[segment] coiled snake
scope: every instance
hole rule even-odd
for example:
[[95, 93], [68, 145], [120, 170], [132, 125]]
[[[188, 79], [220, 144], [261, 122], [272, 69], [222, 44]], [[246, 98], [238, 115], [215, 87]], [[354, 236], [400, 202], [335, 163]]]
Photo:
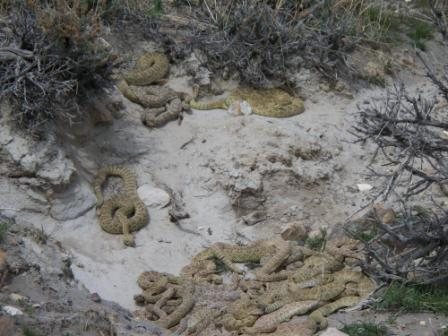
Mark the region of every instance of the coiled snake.
[[[123, 234], [123, 243], [127, 246], [135, 246], [134, 236], [131, 233], [138, 230], [147, 225], [149, 219], [149, 215], [146, 207], [137, 194], [137, 187], [136, 178], [133, 172], [127, 168], [118, 166], [107, 166], [100, 169], [96, 176], [93, 184], [99, 210], [99, 222], [102, 229], [107, 232], [113, 234]], [[104, 201], [104, 197], [102, 191], [102, 184], [111, 176], [120, 177], [123, 181], [123, 189], [122, 193]]]

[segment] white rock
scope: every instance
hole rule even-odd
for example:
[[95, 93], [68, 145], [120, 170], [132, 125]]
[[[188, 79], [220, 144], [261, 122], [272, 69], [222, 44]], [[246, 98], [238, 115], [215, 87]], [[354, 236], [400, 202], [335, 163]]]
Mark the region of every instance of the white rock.
[[96, 198], [90, 186], [85, 182], [77, 178], [71, 186], [64, 192], [54, 195], [50, 212], [52, 217], [57, 220], [61, 220], [63, 221], [77, 218], [82, 215], [95, 206], [96, 202]]
[[240, 104], [240, 110], [243, 115], [248, 115], [252, 114], [252, 108], [250, 104], [246, 101], [242, 101]]
[[12, 316], [19, 315], [23, 315], [23, 312], [19, 309], [12, 306], [3, 306], [2, 310], [6, 313]]
[[147, 207], [158, 208], [162, 208], [166, 206], [170, 203], [170, 197], [168, 193], [164, 190], [159, 188], [154, 187], [148, 184], [143, 184], [145, 185], [140, 186], [137, 191], [141, 199]]
[[368, 191], [372, 189], [373, 187], [372, 185], [363, 183], [359, 183], [361, 184], [357, 184], [357, 186], [358, 190], [362, 192], [364, 191]]
[[349, 336], [346, 333], [342, 332], [335, 328], [329, 328], [324, 331], [324, 332], [319, 335], [322, 336]]

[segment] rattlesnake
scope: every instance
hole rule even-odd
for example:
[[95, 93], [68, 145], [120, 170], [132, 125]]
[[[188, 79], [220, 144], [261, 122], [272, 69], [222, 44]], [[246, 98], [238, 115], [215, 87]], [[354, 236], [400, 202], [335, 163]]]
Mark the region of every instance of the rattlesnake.
[[124, 80], [130, 85], [140, 86], [144, 86], [149, 85], [164, 78], [168, 72], [169, 68], [169, 60], [165, 55], [160, 53], [155, 52], [153, 53], [146, 53], [141, 56], [137, 61], [134, 70], [130, 71], [123, 75]]
[[188, 98], [186, 94], [177, 92], [166, 86], [156, 85], [150, 85], [163, 79], [167, 74], [169, 67], [169, 61], [165, 55], [158, 53], [145, 53], [137, 61], [135, 69], [123, 75], [123, 79], [118, 82], [117, 87], [127, 99], [145, 108], [142, 118], [142, 122], [149, 127], [160, 127], [170, 121], [180, 118], [184, 110], [189, 110]]
[[217, 101], [205, 102], [199, 102], [195, 100], [191, 100], [190, 103], [191, 108], [202, 110], [213, 109], [227, 109], [234, 103], [238, 101], [247, 101], [250, 105], [254, 113], [263, 116], [270, 117], [285, 118], [300, 114], [304, 111], [304, 104], [302, 100], [289, 94], [285, 91], [277, 88], [269, 89], [265, 89], [245, 88], [241, 87], [231, 92], [228, 97]]
[[[196, 255], [192, 260], [191, 264], [184, 268], [180, 276], [175, 276], [154, 272], [145, 272], [139, 277], [138, 284], [143, 289], [143, 293], [135, 297], [137, 303], [145, 306], [144, 315], [161, 326], [170, 327], [180, 323], [175, 335], [208, 335], [221, 325], [229, 332], [243, 333], [247, 335], [261, 335], [272, 332], [276, 335], [295, 335], [294, 331], [304, 335], [312, 335], [319, 329], [326, 327], [326, 316], [341, 308], [356, 305], [369, 296], [376, 286], [374, 282], [360, 271], [346, 265], [344, 259], [350, 257], [357, 257], [354, 248], [356, 242], [352, 240], [331, 241], [323, 252], [311, 250], [295, 243], [275, 239], [258, 241], [246, 246], [216, 243]], [[218, 285], [209, 284], [212, 275], [218, 276], [219, 265], [232, 272], [235, 280], [231, 286], [215, 280]], [[246, 275], [234, 263], [258, 264], [260, 266], [253, 271], [255, 278], [243, 279]], [[287, 322], [294, 316], [308, 314], [306, 322], [300, 324]], [[183, 289], [186, 284], [194, 284], [194, 292]]]
[[[123, 241], [126, 246], [135, 246], [134, 238], [131, 233], [140, 229], [146, 225], [149, 219], [148, 211], [144, 203], [140, 199], [137, 193], [137, 187], [136, 178], [132, 171], [127, 168], [118, 166], [107, 166], [100, 169], [97, 174], [93, 183], [94, 190], [97, 200], [97, 208], [99, 208], [99, 222], [102, 229], [107, 232], [113, 234], [123, 234]], [[112, 197], [105, 201], [102, 191], [102, 186], [109, 176], [120, 177], [123, 182], [122, 194]]]

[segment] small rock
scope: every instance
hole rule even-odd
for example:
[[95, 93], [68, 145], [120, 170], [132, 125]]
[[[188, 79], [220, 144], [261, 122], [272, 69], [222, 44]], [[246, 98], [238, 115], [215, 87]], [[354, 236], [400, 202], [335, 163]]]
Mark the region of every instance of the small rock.
[[364, 183], [359, 183], [361, 184], [357, 184], [357, 186], [358, 190], [362, 192], [371, 190], [373, 187], [372, 185]]
[[319, 335], [322, 336], [349, 336], [346, 333], [342, 332], [335, 328], [329, 328], [324, 331], [324, 332]]
[[423, 321], [423, 320], [418, 323], [422, 326], [426, 326], [426, 321]]
[[23, 302], [27, 301], [27, 298], [19, 294], [15, 293], [11, 293], [9, 296], [12, 301], [17, 302], [21, 301]]
[[21, 315], [23, 315], [23, 312], [19, 309], [12, 306], [3, 306], [2, 310], [6, 313], [12, 316]]
[[247, 215], [241, 217], [242, 220], [246, 225], [251, 226], [256, 224], [262, 221], [266, 220], [267, 216], [266, 212], [261, 210], [256, 210], [258, 211], [254, 211]]
[[90, 299], [94, 302], [98, 303], [101, 302], [101, 298], [98, 293], [94, 292], [96, 293], [93, 293], [91, 294]]
[[248, 115], [252, 114], [252, 108], [248, 102], [246, 101], [242, 101], [240, 104], [240, 110], [243, 115]]
[[302, 223], [297, 221], [295, 222], [291, 222], [285, 225], [283, 229], [282, 228], [281, 237], [285, 240], [289, 240], [302, 241], [306, 239], [308, 235], [309, 229]]
[[147, 207], [159, 208], [163, 208], [169, 204], [171, 200], [169, 195], [164, 189], [156, 188], [148, 184], [143, 184], [145, 185], [140, 186], [137, 191], [140, 197], [144, 203]]

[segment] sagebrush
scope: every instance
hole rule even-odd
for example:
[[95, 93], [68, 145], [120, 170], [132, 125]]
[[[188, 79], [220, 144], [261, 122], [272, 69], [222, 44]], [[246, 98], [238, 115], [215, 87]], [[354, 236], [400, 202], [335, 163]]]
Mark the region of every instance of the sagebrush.
[[52, 119], [69, 124], [81, 113], [78, 104], [89, 92], [103, 86], [108, 82], [113, 62], [113, 58], [107, 45], [100, 37], [102, 27], [99, 6], [89, 6], [87, 2], [75, 1], [71, 2], [59, 0], [39, 1], [14, 1], [14, 5], [7, 10], [7, 16], [0, 24], [0, 100], [7, 100], [12, 107], [10, 118], [21, 128], [37, 132]]

